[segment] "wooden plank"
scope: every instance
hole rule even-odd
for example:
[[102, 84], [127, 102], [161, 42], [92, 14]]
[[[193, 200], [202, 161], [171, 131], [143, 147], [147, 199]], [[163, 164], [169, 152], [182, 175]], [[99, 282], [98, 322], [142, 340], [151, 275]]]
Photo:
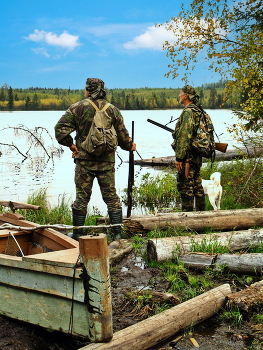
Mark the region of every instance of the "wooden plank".
[[94, 342], [106, 341], [112, 338], [113, 333], [112, 320], [112, 310], [109, 265], [109, 255], [108, 251], [107, 238], [105, 234], [100, 234], [97, 236], [83, 236], [79, 238], [81, 263], [83, 263], [83, 275], [86, 293], [86, 298], [89, 311], [90, 339]]
[[38, 271], [21, 269], [16, 267], [5, 266], [1, 265], [0, 268], [1, 279], [0, 284], [5, 285], [12, 287], [30, 291], [34, 291], [39, 294], [44, 293], [58, 296], [66, 298], [72, 300], [72, 294], [74, 287], [74, 299], [81, 302], [84, 302], [84, 297], [85, 293], [82, 280], [78, 276], [73, 279], [74, 271], [75, 270], [71, 269], [71, 276], [57, 275]]
[[[73, 249], [68, 249], [50, 252], [37, 254], [35, 255], [28, 255], [23, 257], [22, 260], [23, 261], [31, 262], [40, 264], [44, 264], [56, 266], [63, 266], [71, 268], [74, 268], [77, 262], [78, 257], [79, 253], [79, 249], [77, 248], [71, 248]], [[81, 266], [79, 262], [77, 266]]]
[[[0, 265], [21, 268], [19, 269], [30, 270], [39, 271], [52, 274], [59, 275], [68, 276], [72, 277], [73, 273], [72, 267], [52, 265], [43, 263], [37, 263], [31, 259], [28, 259], [28, 261], [22, 261], [22, 257], [18, 257], [2, 254], [0, 254]], [[75, 271], [76, 273], [76, 277], [79, 277], [82, 272], [82, 270], [79, 266]]]
[[16, 209], [28, 209], [39, 210], [42, 208], [39, 206], [33, 205], [31, 204], [18, 202], [10, 201], [1, 201], [0, 199], [0, 206], [8, 207], [13, 210]]
[[72, 309], [72, 301], [69, 299], [43, 293], [37, 293], [33, 291], [13, 288], [5, 285], [0, 285], [0, 313], [3, 315], [41, 326], [47, 329], [60, 331], [66, 333], [68, 333], [70, 329], [71, 311], [73, 310], [73, 322], [72, 333], [73, 335], [85, 337], [89, 340], [89, 331], [88, 310], [85, 304], [75, 301]]
[[[79, 245], [77, 241], [67, 236], [66, 235], [55, 230], [50, 228], [40, 228], [35, 231], [41, 234], [45, 237], [49, 238], [54, 241], [61, 245], [61, 247], [70, 248], [78, 247]], [[12, 225], [14, 225], [22, 227], [35, 227], [39, 226], [38, 224], [25, 220], [18, 220], [16, 214], [9, 213], [7, 213], [11, 215], [10, 217], [5, 215], [5, 214], [0, 215], [0, 222], [5, 223], [9, 223]]]

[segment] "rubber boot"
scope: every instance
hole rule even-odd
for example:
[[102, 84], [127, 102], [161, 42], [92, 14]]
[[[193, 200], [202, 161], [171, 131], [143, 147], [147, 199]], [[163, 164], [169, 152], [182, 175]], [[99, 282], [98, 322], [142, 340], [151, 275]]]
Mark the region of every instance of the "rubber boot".
[[[85, 221], [86, 217], [86, 215], [77, 215], [76, 213], [72, 212], [73, 227], [74, 226], [84, 226]], [[73, 233], [72, 238], [78, 241], [80, 236], [83, 236], [83, 229], [73, 229]]]
[[193, 211], [194, 203], [194, 197], [183, 196], [181, 197], [182, 201], [182, 212], [189, 212]]
[[196, 211], [205, 211], [205, 196], [195, 196], [195, 205]]
[[[110, 211], [108, 211], [110, 222], [112, 224], [122, 224], [122, 209], [118, 209], [120, 210]], [[116, 226], [111, 228], [112, 236], [113, 240], [118, 239], [124, 238], [123, 236], [122, 227], [120, 226]]]

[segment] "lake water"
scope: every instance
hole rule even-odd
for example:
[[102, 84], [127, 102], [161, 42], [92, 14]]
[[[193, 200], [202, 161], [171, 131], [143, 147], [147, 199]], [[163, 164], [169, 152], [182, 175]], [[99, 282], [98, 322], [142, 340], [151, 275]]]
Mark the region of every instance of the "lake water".
[[[0, 145], [2, 154], [0, 161], [1, 180], [0, 195], [0, 200], [7, 200], [25, 202], [30, 194], [41, 188], [47, 188], [50, 204], [53, 206], [57, 204], [60, 196], [65, 193], [71, 204], [75, 197], [74, 174], [74, 164], [70, 150], [63, 146], [64, 152], [60, 157], [55, 156], [53, 160], [48, 158], [42, 148], [35, 149], [32, 145], [29, 151], [30, 156], [25, 160], [16, 149]], [[134, 140], [137, 145], [137, 151], [143, 159], [174, 155], [171, 145], [172, 137], [170, 133], [148, 122], [148, 118], [167, 125], [171, 117], [178, 118], [182, 110], [157, 110], [151, 111], [143, 111], [122, 111], [127, 129], [131, 131], [132, 121], [134, 121]], [[59, 144], [48, 136], [47, 131], [54, 139], [54, 126], [64, 112], [60, 111], [21, 111], [17, 112], [0, 112], [0, 143], [15, 144], [21, 151], [26, 152], [29, 146], [25, 134], [15, 135], [12, 128], [22, 124], [31, 130], [37, 127], [45, 128], [42, 133], [45, 147], [48, 152]], [[226, 130], [228, 125], [236, 122], [236, 117], [228, 110], [207, 110], [213, 120], [216, 132], [220, 137], [220, 141], [229, 143], [228, 149], [232, 148], [236, 143]], [[123, 189], [127, 188], [128, 176], [128, 165], [129, 153], [118, 148], [118, 154], [122, 161], [116, 156], [116, 187], [119, 195], [123, 195]], [[105, 215], [107, 211], [101, 196], [98, 184], [95, 179], [89, 209], [93, 213], [93, 207], [98, 209], [101, 214]], [[147, 173], [156, 174], [160, 171], [152, 168], [135, 166], [135, 181], [139, 184], [141, 176]], [[134, 156], [135, 160], [139, 159], [139, 155], [135, 151]], [[167, 126], [174, 128], [175, 121]], [[125, 215], [127, 208], [123, 208]]]

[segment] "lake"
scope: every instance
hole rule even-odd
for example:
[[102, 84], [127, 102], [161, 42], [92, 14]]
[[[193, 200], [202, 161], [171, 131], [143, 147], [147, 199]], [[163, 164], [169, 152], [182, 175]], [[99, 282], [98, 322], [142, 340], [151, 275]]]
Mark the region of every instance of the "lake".
[[[37, 127], [44, 128], [41, 136], [48, 152], [59, 146], [56, 140], [49, 138], [48, 133], [54, 138], [54, 126], [65, 111], [21, 111], [17, 112], [0, 112], [0, 143], [15, 144], [22, 152], [28, 151], [29, 157], [25, 160], [15, 148], [1, 146], [0, 169], [1, 175], [0, 200], [7, 200], [25, 202], [30, 194], [41, 188], [47, 188], [49, 199], [51, 206], [57, 205], [60, 195], [65, 194], [71, 204], [75, 197], [74, 174], [74, 164], [70, 151], [67, 147], [63, 147], [64, 151], [60, 157], [54, 156], [53, 160], [48, 158], [42, 148], [35, 149], [33, 144], [29, 150], [27, 138], [23, 132], [15, 135], [12, 128], [22, 124], [31, 130]], [[134, 137], [139, 155], [134, 153], [134, 160], [141, 158], [146, 159], [154, 157], [173, 156], [174, 152], [171, 147], [172, 137], [170, 133], [148, 122], [148, 118], [166, 125], [170, 120], [179, 117], [181, 110], [144, 110], [142, 111], [122, 111], [126, 127], [131, 132], [132, 121], [134, 121]], [[229, 143], [228, 149], [232, 149], [236, 142], [227, 131], [227, 125], [235, 123], [237, 119], [230, 110], [206, 110], [212, 118], [217, 135], [221, 135], [219, 141]], [[127, 188], [128, 176], [128, 165], [129, 153], [118, 148], [118, 156], [116, 156], [116, 184], [117, 192], [121, 197], [124, 188]], [[91, 200], [89, 206], [89, 212], [93, 212], [94, 207], [103, 215], [107, 213], [106, 206], [101, 197], [99, 187], [95, 179]], [[135, 181], [139, 184], [141, 176], [147, 173], [157, 174], [161, 171], [152, 168], [135, 166]], [[172, 122], [167, 126], [174, 128], [176, 122]], [[125, 215], [127, 209], [123, 207]]]

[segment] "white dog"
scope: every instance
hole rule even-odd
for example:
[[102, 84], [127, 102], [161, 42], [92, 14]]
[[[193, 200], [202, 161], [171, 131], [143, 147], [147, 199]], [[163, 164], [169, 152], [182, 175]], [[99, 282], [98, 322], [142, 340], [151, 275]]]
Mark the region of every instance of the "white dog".
[[222, 194], [221, 177], [221, 173], [219, 172], [215, 172], [210, 176], [210, 180], [202, 180], [202, 184], [205, 194], [207, 194], [209, 198], [209, 200], [215, 211], [220, 209], [220, 203]]

